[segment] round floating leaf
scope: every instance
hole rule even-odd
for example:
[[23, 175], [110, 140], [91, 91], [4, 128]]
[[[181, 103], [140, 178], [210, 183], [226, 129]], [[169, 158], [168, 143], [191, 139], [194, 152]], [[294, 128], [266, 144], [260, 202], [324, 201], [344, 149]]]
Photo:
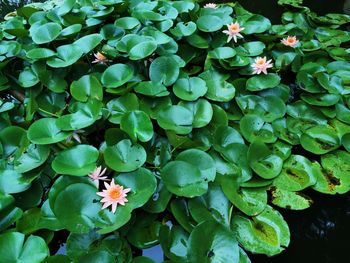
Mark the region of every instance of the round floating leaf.
[[199, 17], [196, 23], [199, 30], [203, 31], [204, 32], [212, 32], [220, 30], [222, 27], [224, 22], [219, 16], [211, 15], [204, 15]]
[[214, 140], [213, 145], [215, 150], [219, 152], [221, 152], [224, 148], [230, 144], [236, 143], [239, 144], [244, 144], [244, 140], [239, 132], [235, 129], [229, 126], [218, 126], [216, 130], [214, 137], [213, 135]]
[[157, 245], [158, 241], [159, 231], [162, 224], [156, 220], [157, 215], [144, 213], [140, 213], [137, 216], [143, 220], [136, 221], [132, 228], [129, 230], [127, 238], [130, 243], [134, 246], [140, 249], [146, 249]]
[[188, 149], [188, 150], [181, 152], [176, 158], [177, 161], [184, 161], [193, 165], [197, 167], [200, 171], [201, 175], [206, 182], [214, 181], [216, 173], [215, 163], [214, 162], [212, 158], [205, 152], [200, 150], [194, 149]]
[[313, 188], [317, 191], [328, 194], [334, 194], [338, 193], [343, 194], [350, 190], [350, 169], [349, 165], [350, 161], [350, 154], [347, 152], [338, 150], [321, 156], [321, 162], [323, 169], [319, 169], [317, 173], [317, 181]]
[[[101, 204], [98, 202], [93, 202], [99, 198], [96, 194], [96, 185], [86, 183], [86, 181], [82, 181], [67, 185], [56, 194], [56, 198], [54, 200], [52, 209], [55, 215], [65, 228], [74, 233], [86, 233], [95, 228], [94, 222], [97, 218], [98, 213], [101, 208]], [[57, 184], [61, 183], [63, 181], [59, 181]]]
[[92, 146], [88, 145], [79, 145], [60, 152], [55, 158], [52, 163], [52, 167], [56, 173], [60, 174], [64, 174], [78, 176], [82, 176], [86, 175], [91, 172], [96, 168], [96, 162], [98, 158], [99, 154], [98, 150]]
[[257, 139], [261, 140], [263, 142], [267, 143], [271, 143], [275, 142], [277, 138], [274, 134], [273, 127], [269, 124], [264, 122], [262, 118], [256, 115], [248, 114], [243, 117], [240, 121], [240, 127], [242, 135], [250, 142], [252, 142]]
[[157, 97], [162, 97], [167, 96], [169, 95], [169, 91], [167, 90], [165, 86], [160, 83], [155, 83], [151, 81], [144, 81], [140, 83], [133, 89], [136, 91], [136, 92], [146, 96]]
[[77, 100], [82, 102], [86, 102], [89, 98], [93, 99], [102, 100], [103, 95], [102, 86], [99, 81], [95, 76], [91, 75], [84, 75], [86, 76], [82, 76], [79, 80], [75, 81], [73, 81], [70, 87], [71, 95]]
[[318, 125], [308, 129], [302, 134], [300, 138], [300, 142], [304, 149], [311, 152], [315, 154], [323, 154], [327, 153], [336, 149], [340, 146], [340, 142], [339, 137], [335, 133], [333, 128], [329, 126]]
[[223, 224], [229, 225], [229, 217], [230, 203], [222, 191], [220, 185], [214, 185], [209, 187], [208, 191], [202, 196], [190, 199], [188, 203], [189, 209], [193, 218], [199, 223], [203, 222], [203, 221], [215, 219], [216, 220]]
[[173, 87], [173, 91], [176, 96], [181, 99], [187, 101], [194, 101], [201, 97], [205, 95], [207, 91], [206, 82], [200, 78], [196, 77], [192, 77], [190, 78], [181, 78], [177, 80]]
[[120, 124], [122, 118], [127, 112], [131, 111], [135, 111], [139, 110], [139, 103], [138, 99], [136, 95], [132, 93], [129, 93], [112, 100], [107, 103], [107, 107], [110, 112], [111, 116], [109, 117], [109, 121], [116, 124]]
[[65, 132], [60, 129], [57, 125], [56, 120], [58, 119], [50, 118], [44, 118], [34, 122], [29, 128], [28, 131], [28, 139], [33, 143], [41, 145], [42, 144], [50, 144], [59, 142], [65, 140], [70, 134], [69, 132]]
[[245, 29], [243, 31], [244, 34], [251, 34], [262, 33], [269, 29], [271, 27], [271, 23], [270, 20], [260, 15], [253, 15], [249, 17], [242, 25]]
[[209, 70], [204, 72], [199, 76], [205, 81], [208, 88], [208, 92], [206, 93], [206, 97], [211, 100], [216, 101], [223, 102], [227, 102], [233, 99], [235, 95], [235, 87], [230, 83], [226, 81], [225, 81], [228, 77], [227, 75], [223, 75], [220, 73], [214, 70]]
[[167, 189], [161, 180], [158, 183], [158, 184], [157, 188], [153, 195], [149, 200], [143, 207], [144, 210], [151, 213], [160, 213], [164, 211], [166, 209], [169, 202], [172, 196], [172, 195]]
[[190, 149], [183, 152], [178, 155], [175, 161], [170, 162], [162, 168], [161, 176], [165, 185], [169, 191], [176, 194], [180, 196], [184, 196], [188, 197], [199, 196], [206, 192], [208, 187], [208, 182], [215, 180], [216, 169], [215, 164], [211, 157], [206, 153], [202, 151], [193, 149]]
[[257, 56], [262, 54], [264, 49], [266, 47], [264, 43], [259, 41], [253, 41], [251, 42], [247, 42], [237, 48], [236, 50], [238, 53], [238, 54], [246, 56]]
[[153, 135], [153, 126], [151, 121], [149, 117], [145, 112], [141, 111], [132, 111], [123, 115], [122, 120], [121, 118], [120, 128], [128, 134], [132, 140], [136, 141], [138, 139], [142, 142], [146, 142], [152, 139]]
[[115, 21], [115, 25], [124, 29], [130, 30], [141, 24], [140, 23], [139, 20], [133, 17], [123, 17], [121, 18], [120, 18]]
[[5, 128], [4, 128], [0, 131], [1, 153], [4, 157], [9, 157], [19, 149], [26, 145], [28, 141], [26, 137], [26, 132], [24, 129], [17, 126], [9, 126]]
[[172, 57], [161, 56], [152, 61], [151, 66], [150, 64], [149, 74], [151, 81], [155, 82], [159, 82], [165, 85], [165, 86], [169, 86], [173, 84], [177, 79], [179, 75], [179, 69], [180, 67], [177, 61]]
[[26, 262], [39, 263], [43, 261], [49, 254], [49, 250], [44, 240], [40, 237], [32, 235], [25, 240], [25, 235], [21, 233], [17, 232], [9, 232], [0, 235], [0, 257], [3, 262]]
[[316, 171], [317, 173], [317, 166], [309, 161], [308, 159], [300, 155], [291, 155], [283, 165], [283, 168], [280, 174], [274, 181], [274, 185], [279, 188], [283, 190], [292, 191], [299, 191], [304, 189], [315, 184], [317, 180]]
[[246, 88], [251, 91], [258, 91], [266, 89], [275, 87], [280, 84], [280, 81], [281, 79], [277, 74], [269, 73], [265, 75], [260, 75], [249, 78], [246, 83]]
[[118, 172], [130, 172], [135, 170], [140, 167], [145, 163], [146, 159], [146, 152], [142, 146], [137, 144], [133, 144], [130, 140], [123, 139], [115, 145], [107, 147], [104, 154], [104, 158], [107, 165], [112, 169]]
[[199, 169], [195, 166], [186, 162], [182, 161], [172, 161], [167, 164], [162, 170], [161, 175], [165, 185], [170, 192], [174, 193], [179, 196], [184, 196], [188, 197], [199, 196], [207, 191], [208, 184], [201, 178], [201, 174]]
[[[230, 229], [221, 224], [216, 221], [205, 221], [194, 228], [189, 237], [188, 244], [188, 260], [191, 262], [216, 263], [225, 262], [229, 259], [233, 262], [239, 262], [239, 250], [237, 241]], [[207, 238], [203, 239], [204, 235]]]
[[142, 206], [146, 203], [156, 190], [157, 184], [155, 176], [147, 169], [143, 168], [139, 168], [138, 170], [128, 173], [122, 173], [115, 177], [114, 176], [115, 182], [121, 185], [125, 188], [131, 188], [131, 192], [128, 193], [127, 197], [128, 201], [127, 205], [132, 209], [138, 208]]
[[140, 60], [145, 58], [151, 55], [157, 48], [157, 43], [153, 40], [148, 40], [144, 39], [146, 40], [141, 40], [142, 42], [137, 41], [134, 45], [131, 46], [130, 47], [128, 42], [128, 52], [130, 60]]
[[181, 262], [187, 260], [187, 246], [188, 234], [182, 227], [175, 225], [170, 226], [166, 225], [163, 225], [160, 230], [159, 237], [159, 241], [163, 251], [166, 256], [172, 260], [176, 262], [177, 261]]
[[33, 40], [36, 44], [43, 44], [48, 43], [52, 41], [58, 37], [62, 29], [62, 27], [58, 24], [53, 22], [49, 22], [42, 25], [40, 25], [34, 24], [30, 30], [31, 35]]
[[188, 36], [192, 35], [195, 31], [196, 31], [197, 27], [195, 23], [191, 21], [185, 23], [183, 22], [178, 22], [175, 27], [176, 28], [171, 29], [170, 31], [173, 35], [177, 37]]
[[182, 106], [176, 105], [174, 105], [160, 110], [157, 115], [157, 121], [160, 127], [161, 127], [166, 130], [172, 130], [176, 132], [178, 134], [187, 134], [191, 132], [192, 131], [193, 115], [191, 111], [186, 108]]
[[26, 180], [25, 176], [13, 170], [0, 170], [0, 192], [9, 194], [22, 192], [29, 188], [30, 186], [30, 181]]
[[53, 57], [47, 60], [47, 63], [50, 67], [57, 68], [67, 67], [73, 64], [78, 61], [83, 54], [83, 50], [78, 46], [74, 44], [66, 44], [68, 45], [63, 45], [58, 47], [57, 50], [57, 57]]
[[224, 181], [221, 185], [223, 191], [229, 200], [240, 210], [246, 214], [251, 216], [256, 215], [262, 212], [265, 208], [267, 204], [267, 193], [265, 189], [255, 188], [241, 188], [231, 181]]
[[259, 176], [265, 179], [271, 179], [279, 175], [282, 169], [283, 162], [282, 158], [277, 155], [272, 153], [272, 150], [269, 149], [266, 144], [259, 142], [253, 142], [250, 146], [248, 152], [248, 158], [250, 166]]
[[17, 172], [22, 173], [27, 172], [36, 168], [44, 163], [47, 159], [50, 153], [50, 148], [45, 146], [30, 144], [24, 153], [22, 153], [19, 157], [15, 159], [14, 164], [14, 168]]
[[301, 193], [288, 191], [277, 188], [277, 189], [273, 190], [272, 193], [272, 203], [277, 206], [288, 209], [295, 210], [301, 210], [309, 208], [313, 202], [310, 197]]
[[208, 53], [208, 57], [214, 59], [226, 59], [234, 57], [236, 54], [236, 50], [230, 47], [219, 47], [213, 50]]
[[350, 133], [346, 133], [348, 134], [343, 135], [341, 139], [342, 144], [347, 151], [350, 152]]
[[281, 215], [275, 210], [268, 206], [267, 206], [264, 212], [252, 218], [251, 220], [245, 217], [238, 215], [234, 216], [232, 222], [232, 228], [237, 238], [238, 242], [242, 245], [244, 249], [254, 253], [267, 254], [265, 255], [272, 256], [281, 253], [290, 241], [290, 234], [288, 226]]
[[56, 53], [50, 49], [44, 48], [36, 48], [28, 51], [26, 55], [27, 55], [28, 58], [33, 59], [43, 59], [51, 57], [56, 55]]
[[81, 51], [85, 54], [89, 53], [92, 50], [102, 41], [103, 37], [99, 34], [95, 33], [95, 34], [86, 35], [86, 36], [80, 38], [73, 43], [74, 45], [78, 46]]
[[211, 105], [207, 100], [203, 99], [200, 99], [194, 102], [184, 102], [182, 101], [178, 104], [188, 109], [192, 112], [193, 116], [193, 122], [192, 124], [193, 128], [201, 128], [209, 124], [213, 116], [213, 110]]
[[123, 64], [114, 64], [106, 69], [102, 75], [101, 80], [103, 85], [108, 88], [116, 88], [121, 86], [127, 82], [133, 77], [134, 71], [129, 65]]
[[72, 106], [73, 112], [74, 113], [70, 114], [64, 115], [57, 119], [57, 123], [58, 127], [64, 130], [78, 130], [92, 125], [95, 121], [101, 117], [101, 110], [103, 103], [97, 100], [89, 100], [85, 103], [77, 102]]

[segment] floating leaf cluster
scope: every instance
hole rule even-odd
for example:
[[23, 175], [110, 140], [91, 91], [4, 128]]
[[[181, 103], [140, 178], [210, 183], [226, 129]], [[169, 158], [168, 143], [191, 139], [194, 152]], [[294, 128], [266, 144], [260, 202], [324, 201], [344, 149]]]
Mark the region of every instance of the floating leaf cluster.
[[[238, 4], [212, 4], [204, 6], [192, 1], [108, 0], [66, 0], [26, 6], [8, 15], [0, 25], [0, 155], [0, 262], [154, 262], [148, 258], [140, 256], [140, 250], [160, 244], [167, 262], [250, 262], [246, 251], [272, 256], [280, 253], [290, 244], [290, 232], [287, 223], [280, 213], [281, 209], [307, 209], [313, 202], [302, 190], [311, 189], [326, 194], [343, 194], [350, 190], [350, 56], [349, 47], [350, 35], [345, 29], [350, 17], [342, 14], [317, 15], [306, 8], [294, 5], [283, 14], [281, 24], [272, 25], [268, 18], [248, 12]], [[67, 255], [54, 255], [52, 244], [57, 236], [68, 234]]]

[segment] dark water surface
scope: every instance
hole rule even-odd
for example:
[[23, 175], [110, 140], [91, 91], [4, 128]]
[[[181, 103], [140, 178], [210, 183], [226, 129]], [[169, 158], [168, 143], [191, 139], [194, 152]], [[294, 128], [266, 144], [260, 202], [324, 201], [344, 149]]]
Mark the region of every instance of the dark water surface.
[[[259, 255], [248, 255], [253, 263], [345, 263], [350, 262], [350, 194], [333, 196], [320, 194], [314, 191], [310, 191], [306, 193], [314, 200], [314, 204], [308, 209], [303, 211], [293, 211], [277, 209], [282, 213], [290, 228], [291, 232], [291, 242], [289, 247], [280, 255], [270, 258]], [[279, 23], [284, 8], [277, 5], [277, 0], [241, 0], [240, 3], [247, 9], [252, 12], [261, 14], [270, 18], [275, 23]], [[313, 11], [321, 15], [328, 13], [343, 13], [344, 9], [350, 11], [350, 0], [304, 0], [304, 4], [311, 8]], [[51, 254], [65, 254], [65, 242], [68, 234], [65, 230], [56, 233], [53, 241], [50, 245]], [[25, 4], [34, 0], [0, 0], [0, 19], [6, 14]], [[157, 262], [162, 262], [163, 253], [158, 245], [156, 247], [142, 251], [144, 255], [152, 258]], [[220, 1], [211, 0], [211, 2], [218, 2]]]

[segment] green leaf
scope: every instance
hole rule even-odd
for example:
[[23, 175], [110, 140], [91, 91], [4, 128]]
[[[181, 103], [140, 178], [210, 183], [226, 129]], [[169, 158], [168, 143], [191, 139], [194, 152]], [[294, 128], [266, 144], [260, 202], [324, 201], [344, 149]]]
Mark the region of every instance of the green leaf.
[[242, 27], [246, 28], [243, 31], [244, 34], [253, 34], [262, 33], [269, 29], [271, 27], [271, 23], [270, 20], [260, 15], [252, 15], [246, 20], [242, 23]]
[[50, 148], [40, 145], [30, 144], [26, 150], [19, 157], [15, 159], [14, 164], [14, 168], [17, 172], [22, 173], [27, 172], [36, 168], [43, 164], [47, 159], [49, 156], [50, 152]]
[[79, 46], [78, 46], [74, 44], [66, 44], [68, 45], [63, 45], [58, 47], [57, 50], [57, 57], [53, 57], [47, 60], [47, 65], [54, 68], [58, 68], [67, 67], [73, 64], [78, 61], [83, 54], [82, 48], [81, 50]]
[[115, 21], [115, 25], [124, 29], [130, 30], [131, 29], [135, 28], [135, 27], [140, 25], [140, 24], [139, 20], [133, 17], [123, 17], [121, 18], [120, 18]]
[[[194, 228], [189, 237], [188, 244], [188, 260], [191, 262], [215, 263], [226, 262], [228, 258], [234, 262], [238, 262], [239, 258], [239, 253], [238, 244], [236, 239], [230, 229], [221, 224], [216, 221], [205, 221]], [[204, 236], [208, 238], [203, 239]]]
[[338, 150], [321, 156], [321, 163], [323, 169], [319, 169], [316, 174], [317, 178], [317, 182], [313, 187], [313, 189], [322, 193], [330, 194], [334, 194], [338, 193], [342, 194], [347, 193], [350, 189], [350, 182], [349, 178], [350, 174], [350, 169], [349, 165], [350, 155], [348, 152]]
[[177, 79], [179, 75], [179, 69], [180, 67], [178, 63], [173, 57], [161, 56], [152, 61], [149, 71], [149, 76], [152, 82], [159, 82], [165, 85], [165, 86], [169, 86], [173, 84]]
[[183, 262], [187, 261], [187, 241], [189, 236], [187, 232], [181, 227], [176, 225], [169, 226], [167, 225], [163, 225], [160, 230], [159, 237], [159, 241], [163, 251], [166, 256], [172, 260], [176, 262]]
[[134, 71], [129, 65], [123, 64], [114, 64], [106, 69], [103, 73], [101, 79], [102, 84], [106, 87], [109, 88], [116, 88], [121, 86], [127, 82], [133, 77]]
[[208, 57], [214, 59], [228, 59], [233, 57], [237, 54], [236, 53], [235, 49], [234, 49], [230, 47], [219, 47], [209, 52], [208, 53]]
[[340, 141], [338, 136], [334, 133], [334, 129], [329, 126], [318, 125], [308, 129], [302, 134], [300, 138], [300, 142], [303, 148], [315, 154], [323, 154], [327, 153], [336, 149], [340, 146]]
[[256, 174], [265, 179], [271, 179], [279, 175], [282, 169], [283, 162], [282, 158], [275, 154], [268, 148], [266, 144], [256, 141], [250, 145], [248, 152], [248, 156], [249, 164]]
[[132, 140], [136, 141], [137, 139], [141, 141], [142, 142], [146, 142], [152, 139], [153, 135], [153, 126], [151, 121], [149, 117], [145, 112], [141, 111], [131, 111], [125, 114], [124, 114], [121, 120], [120, 124], [120, 128], [128, 134]]
[[155, 83], [151, 81], [145, 81], [141, 82], [134, 88], [135, 92], [139, 93], [146, 96], [155, 97], [164, 97], [169, 95], [170, 94], [166, 87], [160, 83]]
[[279, 188], [283, 190], [294, 191], [299, 191], [304, 189], [315, 184], [317, 180], [316, 171], [317, 173], [317, 168], [316, 164], [311, 163], [308, 159], [300, 155], [292, 155], [284, 162], [282, 170], [280, 174], [274, 181], [274, 185]]
[[203, 15], [199, 17], [196, 23], [199, 30], [203, 31], [204, 32], [213, 32], [217, 31], [221, 29], [224, 23], [224, 22], [219, 16], [213, 15]]
[[97, 220], [98, 214], [101, 208], [101, 204], [93, 201], [99, 198], [96, 194], [96, 186], [89, 182], [84, 178], [79, 178], [74, 182], [66, 181], [64, 177], [63, 180], [57, 180], [51, 189], [49, 197], [50, 199], [50, 204], [55, 215], [60, 222], [65, 228], [74, 233], [86, 233], [96, 227], [94, 221]]
[[44, 240], [40, 237], [31, 235], [25, 241], [25, 235], [21, 233], [17, 232], [8, 232], [0, 235], [0, 257], [3, 262], [28, 262], [39, 263], [43, 261], [49, 254], [49, 250]]
[[26, 54], [26, 56], [31, 59], [42, 59], [49, 58], [56, 55], [56, 53], [50, 49], [44, 48], [37, 48], [29, 50]]
[[279, 212], [278, 212], [269, 206], [267, 206], [264, 212], [252, 218], [251, 220], [243, 216], [237, 215], [232, 218], [232, 227], [233, 231], [236, 235], [238, 241], [244, 249], [254, 253], [265, 254], [269, 256], [277, 255], [283, 251], [285, 247], [289, 245], [290, 239], [290, 234], [288, 226]]
[[120, 124], [122, 118], [127, 112], [131, 111], [135, 111], [139, 110], [139, 103], [138, 99], [136, 95], [132, 93], [128, 93], [124, 95], [112, 100], [107, 103], [107, 107], [110, 113], [109, 121], [116, 124]]
[[196, 77], [192, 77], [190, 78], [181, 78], [177, 80], [173, 87], [173, 91], [176, 96], [181, 99], [187, 101], [194, 101], [203, 96], [206, 94], [207, 90], [206, 82], [200, 78]]
[[288, 209], [293, 210], [301, 210], [309, 208], [312, 204], [313, 202], [310, 197], [301, 193], [288, 191], [277, 188], [277, 189], [273, 190], [272, 193], [272, 203], [277, 206]]
[[172, 130], [178, 134], [187, 134], [191, 132], [192, 131], [193, 115], [191, 111], [186, 108], [182, 106], [177, 105], [173, 105], [160, 110], [157, 115], [157, 119], [158, 125], [162, 128], [166, 130]]
[[224, 75], [220, 73], [213, 69], [204, 72], [199, 76], [205, 81], [208, 88], [208, 92], [206, 93], [206, 97], [211, 100], [216, 101], [223, 102], [227, 102], [233, 99], [235, 95], [235, 87], [230, 83], [224, 80], [228, 79], [228, 75]]
[[132, 209], [135, 209], [141, 207], [146, 203], [156, 190], [157, 185], [156, 178], [150, 170], [144, 168], [140, 168], [137, 170], [132, 172], [126, 173], [122, 173], [114, 177], [116, 183], [122, 185], [126, 188], [132, 188], [131, 192], [129, 192], [127, 197], [128, 201], [127, 205]]
[[203, 99], [200, 99], [194, 102], [185, 102], [181, 101], [178, 106], [182, 106], [188, 109], [192, 112], [193, 116], [193, 125], [192, 123], [193, 128], [201, 128], [209, 124], [212, 119], [213, 115], [213, 110], [211, 105], [207, 100]]
[[165, 185], [169, 191], [180, 196], [192, 197], [204, 194], [208, 188], [208, 182], [215, 180], [216, 169], [215, 164], [211, 157], [206, 153], [202, 151], [193, 149], [189, 149], [179, 154], [175, 161], [170, 162], [164, 166], [161, 172], [161, 176]]
[[30, 181], [26, 180], [25, 176], [13, 170], [0, 170], [0, 192], [12, 194], [13, 193], [19, 193], [24, 191], [30, 187]]
[[279, 84], [281, 79], [277, 74], [269, 73], [266, 75], [260, 75], [249, 78], [246, 83], [246, 88], [250, 91], [258, 91], [266, 89], [275, 87]]
[[69, 132], [65, 132], [60, 129], [57, 125], [56, 123], [56, 119], [52, 118], [44, 118], [34, 122], [29, 128], [28, 131], [28, 139], [33, 143], [41, 145], [42, 144], [50, 144], [59, 142], [65, 140], [70, 134]]
[[52, 163], [52, 167], [55, 172], [59, 174], [64, 174], [78, 176], [82, 176], [86, 175], [91, 172], [96, 168], [96, 162], [98, 158], [99, 154], [98, 150], [92, 146], [88, 145], [79, 145], [60, 152], [55, 158]]
[[229, 225], [229, 217], [230, 203], [222, 191], [220, 185], [212, 185], [204, 195], [190, 199], [188, 203], [189, 209], [192, 216], [196, 222], [200, 223], [207, 220], [212, 220], [212, 219], [216, 220], [222, 224]]
[[145, 163], [146, 159], [146, 152], [142, 146], [138, 144], [132, 144], [130, 140], [122, 140], [115, 145], [107, 147], [104, 154], [104, 158], [107, 165], [112, 169], [118, 172], [130, 172], [135, 170], [140, 167]]
[[87, 54], [88, 53], [96, 47], [102, 41], [103, 37], [99, 34], [91, 34], [80, 38], [73, 43], [73, 45], [78, 46], [80, 50], [83, 54]]
[[73, 81], [70, 87], [71, 94], [73, 98], [79, 101], [84, 102], [91, 98], [92, 99], [102, 100], [103, 94], [102, 87], [99, 81], [95, 76], [91, 75], [83, 75], [79, 80]]
[[33, 24], [30, 30], [30, 33], [34, 43], [39, 44], [43, 44], [48, 43], [52, 41], [58, 37], [62, 29], [62, 28], [59, 24], [52, 22], [47, 23], [40, 25], [39, 21], [38, 24]]

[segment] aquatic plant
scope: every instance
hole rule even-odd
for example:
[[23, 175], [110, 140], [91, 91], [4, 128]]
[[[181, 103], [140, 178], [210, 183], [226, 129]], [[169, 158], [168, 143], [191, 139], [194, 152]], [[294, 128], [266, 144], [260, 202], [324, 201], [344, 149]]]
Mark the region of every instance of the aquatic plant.
[[[290, 229], [279, 211], [283, 209], [301, 210], [309, 207], [313, 202], [303, 191], [308, 188], [326, 194], [344, 194], [350, 190], [350, 69], [348, 44], [350, 35], [344, 27], [350, 20], [350, 16], [339, 14], [317, 15], [306, 8], [293, 5], [282, 15], [282, 24], [272, 25], [268, 18], [248, 12], [237, 3], [209, 5], [188, 1], [65, 0], [50, 2], [50, 8], [44, 4], [28, 5], [10, 14], [0, 25], [0, 150], [2, 158], [0, 176], [0, 259], [4, 262], [153, 262], [145, 257], [137, 257], [139, 250], [160, 244], [168, 262], [250, 262], [246, 251], [272, 256], [281, 253], [290, 243]], [[68, 230], [67, 255], [49, 255], [50, 244], [56, 235]]]

